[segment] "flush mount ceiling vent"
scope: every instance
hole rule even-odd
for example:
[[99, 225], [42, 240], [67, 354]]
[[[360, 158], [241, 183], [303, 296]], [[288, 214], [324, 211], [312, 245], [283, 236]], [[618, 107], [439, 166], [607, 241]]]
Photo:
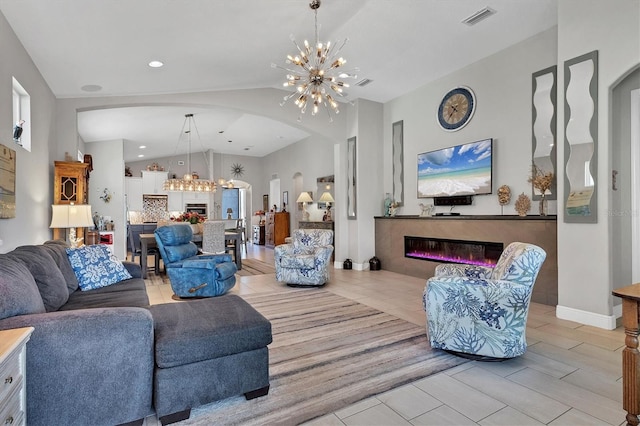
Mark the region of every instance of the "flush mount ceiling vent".
[[366, 78], [365, 78], [354, 84], [357, 86], [363, 87], [371, 83], [372, 83], [373, 80]]
[[497, 11], [487, 6], [471, 15], [461, 22], [469, 26], [474, 25], [483, 20], [495, 14]]

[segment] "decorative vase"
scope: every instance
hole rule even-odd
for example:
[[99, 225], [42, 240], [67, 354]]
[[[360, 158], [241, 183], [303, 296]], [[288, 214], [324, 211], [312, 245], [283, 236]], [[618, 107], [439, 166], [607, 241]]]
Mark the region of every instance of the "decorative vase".
[[390, 215], [390, 210], [392, 202], [391, 199], [390, 193], [386, 193], [385, 199], [384, 202], [384, 216], [389, 217]]
[[540, 216], [546, 216], [548, 213], [548, 201], [543, 193], [539, 202], [539, 212]]
[[190, 225], [192, 229], [192, 233], [195, 234], [199, 234], [200, 232], [200, 228], [199, 224], [190, 224]]

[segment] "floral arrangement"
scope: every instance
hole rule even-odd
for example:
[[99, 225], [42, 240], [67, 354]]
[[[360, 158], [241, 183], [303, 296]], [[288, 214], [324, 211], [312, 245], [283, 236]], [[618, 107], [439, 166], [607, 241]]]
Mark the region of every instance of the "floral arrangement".
[[532, 184], [534, 188], [538, 190], [544, 196], [551, 186], [553, 182], [554, 176], [554, 172], [546, 172], [542, 169], [534, 164], [532, 165], [531, 176], [528, 178], [528, 182]]
[[195, 212], [185, 212], [176, 217], [171, 217], [171, 220], [177, 222], [187, 222], [191, 224], [196, 224], [205, 222], [206, 217]]

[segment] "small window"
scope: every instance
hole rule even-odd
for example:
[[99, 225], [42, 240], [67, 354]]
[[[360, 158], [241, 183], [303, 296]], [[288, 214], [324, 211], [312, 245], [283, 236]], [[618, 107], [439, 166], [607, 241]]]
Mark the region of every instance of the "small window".
[[28, 151], [31, 151], [30, 112], [30, 96], [18, 81], [14, 77], [12, 80], [13, 84], [12, 88], [13, 100], [13, 122], [12, 126], [13, 132], [13, 139], [15, 143]]

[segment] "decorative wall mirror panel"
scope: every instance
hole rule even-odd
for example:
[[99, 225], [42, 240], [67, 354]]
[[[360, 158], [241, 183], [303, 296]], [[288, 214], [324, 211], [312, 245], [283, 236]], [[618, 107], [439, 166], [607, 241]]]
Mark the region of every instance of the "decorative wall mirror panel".
[[393, 161], [392, 165], [393, 181], [393, 200], [401, 206], [403, 205], [404, 190], [403, 159], [403, 121], [399, 121], [392, 124], [392, 155]]
[[564, 221], [570, 223], [597, 223], [597, 151], [598, 113], [597, 109], [598, 101], [598, 52], [594, 51], [564, 62], [564, 77], [565, 99], [564, 111], [565, 119], [565, 204]]
[[[532, 74], [532, 165], [540, 171], [545, 173], [550, 172], [554, 174], [554, 180], [545, 195], [546, 199], [557, 199], [556, 177], [558, 174], [556, 168], [556, 122], [557, 118], [556, 107], [557, 81], [557, 68], [555, 65]], [[541, 192], [532, 186], [533, 199], [538, 201], [541, 197]]]
[[347, 218], [353, 220], [357, 218], [356, 199], [356, 137], [352, 137], [347, 140], [347, 214]]

